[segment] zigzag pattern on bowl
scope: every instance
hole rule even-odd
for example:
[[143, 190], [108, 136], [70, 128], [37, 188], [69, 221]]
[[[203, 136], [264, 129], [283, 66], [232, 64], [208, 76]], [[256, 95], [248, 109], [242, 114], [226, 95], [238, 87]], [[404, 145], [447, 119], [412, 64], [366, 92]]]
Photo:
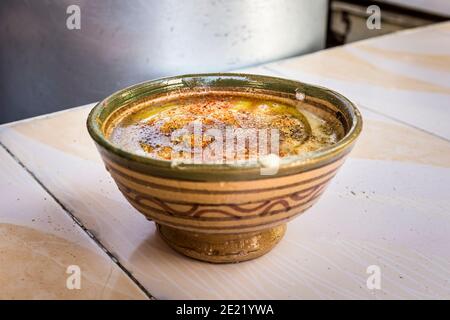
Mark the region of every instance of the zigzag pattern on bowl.
[[132, 171], [109, 159], [104, 159], [107, 168], [122, 193], [137, 210], [159, 223], [191, 231], [227, 233], [239, 231], [248, 232], [269, 228], [284, 223], [312, 206], [318, 199], [345, 159], [345, 155], [332, 162], [321, 167], [294, 175], [249, 181], [212, 182], [190, 181], [161, 178]]

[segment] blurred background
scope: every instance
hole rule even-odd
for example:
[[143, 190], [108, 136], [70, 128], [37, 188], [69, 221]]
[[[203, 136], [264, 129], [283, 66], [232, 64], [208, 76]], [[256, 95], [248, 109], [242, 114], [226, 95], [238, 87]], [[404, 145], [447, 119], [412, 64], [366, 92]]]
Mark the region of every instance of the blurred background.
[[[408, 28], [421, 26], [450, 19], [450, 0], [389, 0], [379, 1], [289, 0], [130, 0], [0, 0], [0, 123], [9, 122], [97, 101], [117, 90], [132, 84], [159, 77], [178, 74], [234, 70], [267, 62], [308, 53], [334, 46]], [[367, 7], [374, 3], [382, 9], [382, 28], [371, 30], [366, 27]], [[80, 9], [80, 29], [69, 29], [66, 24], [70, 15], [66, 9], [71, 5], [78, 5]]]

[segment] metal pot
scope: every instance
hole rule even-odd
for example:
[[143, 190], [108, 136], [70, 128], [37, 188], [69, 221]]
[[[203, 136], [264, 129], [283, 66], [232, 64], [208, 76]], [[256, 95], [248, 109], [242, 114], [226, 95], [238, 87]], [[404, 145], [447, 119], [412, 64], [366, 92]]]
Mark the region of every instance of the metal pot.
[[[120, 88], [138, 82], [162, 76], [194, 72], [225, 71], [313, 51], [323, 48], [325, 39], [327, 7], [327, 0], [235, 0], [219, 1], [197, 0], [186, 1], [178, 0], [133, 0], [129, 1], [111, 0], [50, 0], [44, 1], [2, 0], [0, 4], [0, 39], [2, 46], [0, 53], [0, 112], [0, 123], [94, 101]], [[78, 5], [80, 9], [80, 29], [67, 29], [66, 22], [71, 15], [66, 12], [69, 5]]]

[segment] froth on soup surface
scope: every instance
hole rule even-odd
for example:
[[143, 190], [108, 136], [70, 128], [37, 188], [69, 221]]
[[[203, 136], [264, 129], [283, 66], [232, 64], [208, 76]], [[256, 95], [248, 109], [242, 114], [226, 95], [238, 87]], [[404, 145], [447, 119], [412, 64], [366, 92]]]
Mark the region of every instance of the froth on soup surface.
[[268, 154], [275, 154], [280, 157], [296, 155], [320, 149], [336, 143], [343, 136], [343, 128], [337, 120], [325, 117], [308, 109], [274, 100], [269, 97], [260, 97], [219, 94], [210, 93], [201, 95], [179, 96], [175, 99], [148, 101], [117, 118], [108, 134], [109, 140], [122, 149], [140, 155], [162, 160], [199, 160], [203, 162], [218, 162], [255, 159]]

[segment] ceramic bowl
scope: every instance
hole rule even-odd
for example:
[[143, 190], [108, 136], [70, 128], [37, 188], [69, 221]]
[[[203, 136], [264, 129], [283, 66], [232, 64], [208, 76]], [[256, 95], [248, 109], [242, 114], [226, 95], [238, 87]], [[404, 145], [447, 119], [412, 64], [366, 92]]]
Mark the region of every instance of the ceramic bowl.
[[[201, 260], [216, 263], [238, 262], [255, 258], [267, 253], [280, 241], [286, 231], [286, 223], [312, 206], [324, 191], [351, 150], [362, 128], [362, 118], [354, 104], [341, 95], [328, 89], [285, 79], [257, 75], [224, 73], [185, 75], [155, 80], [143, 83], [118, 91], [96, 105], [87, 119], [88, 130], [98, 149], [108, 170], [120, 190], [133, 207], [156, 223], [160, 235], [168, 245], [182, 254]], [[258, 162], [218, 164], [204, 164], [187, 163], [175, 165], [170, 161], [153, 159], [128, 152], [117, 147], [108, 140], [105, 135], [115, 116], [124, 110], [153, 98], [182, 92], [233, 91], [267, 95], [299, 104], [315, 112], [326, 113], [341, 123], [344, 130], [343, 137], [334, 145], [301, 155], [281, 158], [275, 174], [261, 175], [264, 163]]]

